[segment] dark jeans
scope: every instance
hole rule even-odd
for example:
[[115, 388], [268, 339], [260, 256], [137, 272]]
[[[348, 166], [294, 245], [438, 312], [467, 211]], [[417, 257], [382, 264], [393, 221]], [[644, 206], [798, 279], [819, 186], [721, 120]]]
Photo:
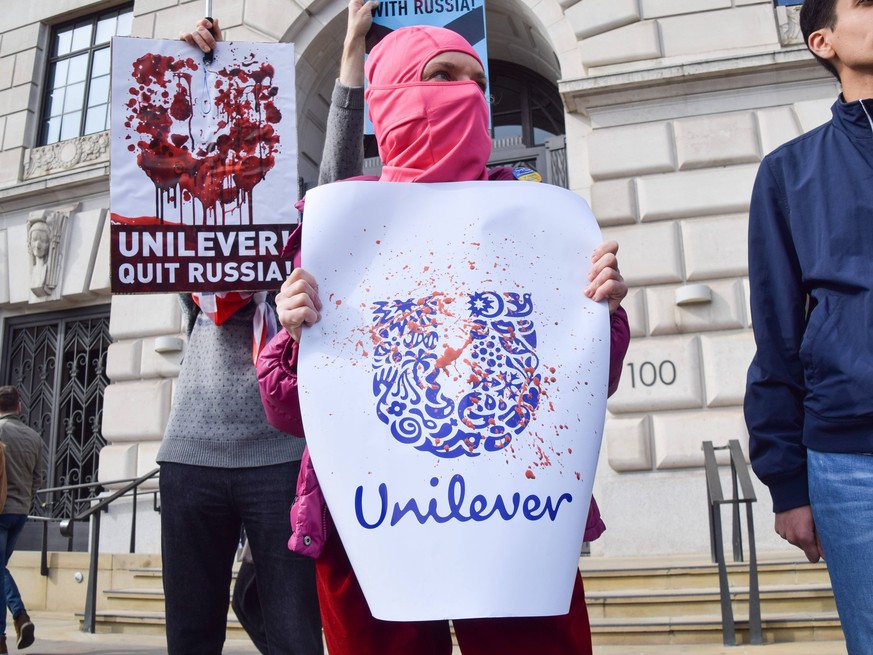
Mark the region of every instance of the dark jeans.
[[243, 560], [238, 571], [232, 594], [231, 605], [235, 614], [248, 635], [260, 653], [264, 655], [269, 655], [270, 651], [266, 639], [266, 630], [257, 587], [257, 581], [253, 563]]
[[[14, 550], [16, 543], [27, 520], [27, 514], [0, 514], [0, 562], [5, 568]], [[7, 599], [6, 580], [11, 580], [11, 575], [7, 579], [5, 574], [0, 574], [0, 598]], [[6, 635], [6, 603], [4, 602], [2, 610], [3, 619], [0, 623], [0, 634]]]
[[216, 655], [221, 654], [225, 636], [233, 564], [239, 541], [241, 525], [245, 526], [252, 553], [269, 649], [272, 655], [322, 655], [323, 649], [313, 560], [288, 551], [287, 544], [290, 534], [289, 510], [294, 497], [299, 461], [263, 467], [229, 469], [162, 463], [160, 476], [163, 576], [166, 601], [168, 655]]

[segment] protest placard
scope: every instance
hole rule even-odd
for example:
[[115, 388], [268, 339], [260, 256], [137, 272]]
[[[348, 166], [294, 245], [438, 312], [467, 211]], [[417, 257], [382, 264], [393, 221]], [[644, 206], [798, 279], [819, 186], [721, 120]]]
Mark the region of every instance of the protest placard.
[[374, 617], [393, 621], [476, 617], [556, 615], [567, 612], [579, 557], [604, 421], [609, 349], [608, 308], [583, 296], [592, 251], [601, 241], [598, 226], [586, 203], [570, 191], [546, 185], [512, 182], [472, 182], [437, 184], [378, 183], [359, 181], [327, 185], [308, 192], [301, 262], [317, 279], [323, 307], [320, 321], [303, 333], [299, 354], [300, 403], [309, 448], [328, 506]]
[[112, 289], [115, 293], [276, 289], [290, 272], [290, 264], [280, 258], [282, 248], [297, 219], [297, 149], [293, 44], [221, 43], [208, 63], [199, 50], [182, 41], [116, 38], [112, 42], [111, 193], [111, 255]]

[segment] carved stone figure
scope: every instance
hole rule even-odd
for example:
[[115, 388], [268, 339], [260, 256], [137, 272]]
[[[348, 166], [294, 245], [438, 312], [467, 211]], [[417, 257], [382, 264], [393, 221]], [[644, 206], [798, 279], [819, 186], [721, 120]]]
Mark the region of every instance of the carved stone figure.
[[30, 287], [33, 294], [39, 297], [44, 298], [52, 295], [58, 285], [62, 269], [63, 254], [61, 245], [64, 241], [67, 221], [77, 206], [31, 212], [27, 222], [27, 250], [30, 256]]
[[41, 220], [28, 221], [28, 252], [31, 258], [31, 289], [35, 295], [42, 296], [48, 295], [45, 284], [51, 237], [50, 230], [46, 221]]

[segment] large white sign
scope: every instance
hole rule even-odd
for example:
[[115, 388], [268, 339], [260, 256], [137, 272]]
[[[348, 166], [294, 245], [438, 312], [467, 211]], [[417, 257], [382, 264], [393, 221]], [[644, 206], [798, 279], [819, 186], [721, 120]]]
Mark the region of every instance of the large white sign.
[[111, 172], [112, 286], [114, 293], [278, 289], [289, 271], [280, 258], [282, 247], [297, 218], [297, 158], [294, 59], [293, 44], [220, 43], [209, 63], [199, 50], [182, 41], [114, 38], [112, 44]]
[[567, 613], [582, 540], [604, 421], [609, 348], [608, 309], [583, 296], [592, 251], [601, 240], [597, 223], [584, 201], [571, 192], [547, 185], [517, 182], [475, 182], [440, 184], [358, 182], [334, 183], [308, 192], [302, 246], [303, 266], [319, 280], [322, 320], [302, 335], [299, 368], [303, 419], [312, 458], [331, 512], [374, 617], [394, 621], [477, 617], [554, 615]]

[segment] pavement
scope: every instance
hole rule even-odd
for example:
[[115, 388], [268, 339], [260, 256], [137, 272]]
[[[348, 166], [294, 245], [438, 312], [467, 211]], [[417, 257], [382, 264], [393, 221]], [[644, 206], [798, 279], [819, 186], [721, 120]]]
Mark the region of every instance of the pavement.
[[[36, 627], [34, 645], [23, 651], [17, 651], [14, 642], [14, 632], [9, 625], [9, 653], [21, 652], [30, 655], [153, 655], [166, 654], [166, 644], [164, 635], [145, 635], [125, 633], [105, 633], [91, 634], [81, 632], [78, 619], [71, 613], [43, 612], [30, 612], [31, 618]], [[695, 645], [621, 645], [595, 646], [593, 655], [847, 655], [844, 642], [828, 642], [783, 643], [760, 646], [746, 646], [726, 647], [719, 644]], [[227, 640], [224, 651], [227, 655], [258, 655], [257, 649], [246, 639], [235, 638]], [[456, 647], [454, 654], [459, 655], [460, 651]]]
[[[10, 654], [19, 652], [28, 655], [162, 655], [167, 653], [165, 636], [124, 633], [101, 633], [93, 634], [82, 632], [78, 618], [71, 612], [58, 612], [28, 611], [35, 626], [35, 643], [25, 650], [18, 651], [15, 646], [15, 634], [10, 620], [7, 631], [8, 649]], [[227, 655], [259, 655], [258, 650], [246, 639], [227, 639], [224, 651]]]

